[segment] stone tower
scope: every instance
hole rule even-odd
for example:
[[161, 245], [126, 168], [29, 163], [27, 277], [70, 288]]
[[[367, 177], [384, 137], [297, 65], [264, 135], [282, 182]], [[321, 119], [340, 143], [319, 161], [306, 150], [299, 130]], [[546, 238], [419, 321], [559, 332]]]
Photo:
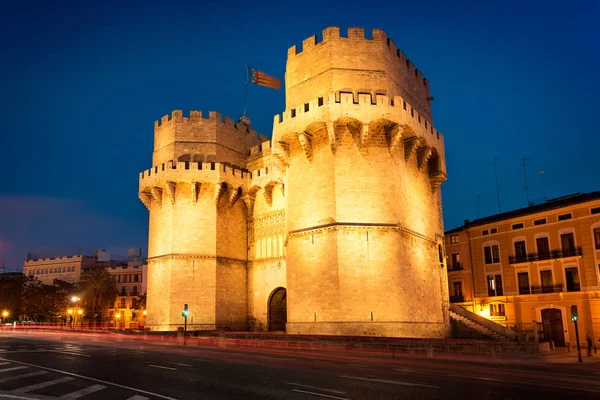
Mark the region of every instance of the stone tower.
[[208, 118], [203, 118], [201, 111], [192, 111], [188, 119], [179, 111], [174, 111], [171, 117], [165, 116], [153, 126], [155, 139], [152, 168], [140, 174], [140, 198], [150, 211], [148, 263], [148, 294], [147, 299], [148, 323], [153, 329], [164, 330], [173, 329], [182, 323], [181, 310], [188, 303], [192, 313], [188, 322], [193, 329], [212, 329], [221, 324], [229, 324], [243, 330], [246, 326], [247, 315], [246, 246], [247, 228], [246, 207], [240, 199], [243, 183], [249, 174], [245, 169], [247, 155], [250, 147], [260, 143], [257, 133], [243, 125], [236, 126], [232, 120], [210, 111]]
[[448, 331], [446, 275], [442, 256], [443, 234], [440, 185], [446, 178], [443, 139], [432, 126], [428, 81], [381, 30], [373, 29], [372, 39], [365, 39], [363, 28], [349, 28], [347, 38], [340, 37], [339, 27], [324, 29], [322, 42], [316, 43], [315, 35], [303, 41], [301, 52], [294, 46], [289, 49], [286, 70], [286, 111], [275, 119], [273, 138], [274, 147], [287, 161], [287, 299], [288, 313], [287, 332], [292, 333], [309, 333], [427, 337], [445, 337]]
[[190, 304], [193, 329], [286, 329], [288, 333], [422, 337], [446, 337], [449, 331], [448, 298], [443, 247], [443, 231], [440, 185], [446, 178], [443, 136], [432, 125], [429, 83], [383, 31], [374, 28], [371, 39], [365, 38], [363, 29], [349, 28], [347, 37], [341, 37], [338, 27], [325, 28], [321, 43], [313, 36], [303, 41], [301, 52], [294, 46], [289, 49], [286, 73], [286, 110], [275, 118], [271, 142], [245, 126], [211, 112], [209, 120], [196, 111], [185, 119], [179, 110], [155, 123], [155, 149], [152, 169], [140, 173], [140, 197], [150, 211], [148, 307], [148, 322], [152, 329], [174, 329], [182, 323], [181, 306]]

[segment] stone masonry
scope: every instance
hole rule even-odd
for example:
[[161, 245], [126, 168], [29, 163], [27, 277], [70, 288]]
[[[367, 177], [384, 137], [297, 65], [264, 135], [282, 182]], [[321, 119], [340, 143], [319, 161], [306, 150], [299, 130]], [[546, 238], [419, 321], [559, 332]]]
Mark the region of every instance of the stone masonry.
[[429, 83], [381, 29], [373, 29], [371, 40], [365, 37], [363, 28], [349, 28], [347, 37], [341, 37], [338, 27], [325, 28], [321, 43], [313, 36], [303, 41], [301, 52], [295, 45], [289, 49], [286, 71], [286, 110], [275, 118], [271, 141], [248, 126], [211, 111], [206, 119], [199, 110], [186, 117], [178, 110], [154, 123], [155, 143], [152, 168], [140, 173], [139, 197], [150, 212], [149, 245], [148, 326], [157, 330], [174, 330], [182, 325], [181, 308], [189, 303], [188, 329], [242, 329], [269, 330], [271, 320], [287, 319], [286, 330], [290, 333], [416, 337], [447, 337], [449, 330], [447, 278], [443, 253], [443, 229], [440, 185], [446, 178], [443, 136], [432, 126]]

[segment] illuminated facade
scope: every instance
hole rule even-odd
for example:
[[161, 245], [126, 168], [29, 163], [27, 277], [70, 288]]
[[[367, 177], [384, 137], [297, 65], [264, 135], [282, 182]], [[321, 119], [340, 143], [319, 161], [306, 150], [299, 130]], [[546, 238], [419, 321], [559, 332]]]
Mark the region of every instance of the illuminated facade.
[[94, 267], [98, 261], [96, 257], [84, 255], [73, 255], [67, 256], [40, 258], [31, 258], [25, 261], [23, 268], [23, 273], [28, 276], [36, 276], [43, 284], [52, 285], [55, 279], [77, 284], [80, 280], [82, 269]]
[[577, 194], [547, 201], [541, 204], [468, 222], [463, 226], [446, 232], [446, 244], [449, 292], [451, 301], [522, 333], [533, 321], [542, 322], [547, 336], [552, 338], [557, 346], [564, 346], [568, 343], [576, 344], [574, 324], [571, 320], [570, 306], [578, 306], [580, 342], [585, 342], [586, 334], [591, 333], [596, 339], [600, 338], [600, 191], [586, 194]]
[[199, 111], [191, 111], [187, 118], [179, 110], [155, 122], [152, 167], [139, 176], [139, 197], [150, 212], [148, 275], [148, 327], [159, 330], [173, 330], [182, 325], [182, 305], [189, 304], [188, 329], [222, 329], [286, 330], [290, 333], [399, 336], [404, 337], [446, 337], [449, 333], [447, 279], [443, 254], [443, 230], [440, 185], [446, 178], [443, 136], [432, 126], [429, 83], [381, 29], [374, 29], [369, 40], [361, 28], [349, 28], [347, 37], [341, 37], [338, 27], [328, 27], [319, 43], [314, 35], [288, 51], [286, 74], [286, 110], [275, 118], [271, 141], [255, 132], [244, 119], [237, 123], [212, 111], [207, 118]]

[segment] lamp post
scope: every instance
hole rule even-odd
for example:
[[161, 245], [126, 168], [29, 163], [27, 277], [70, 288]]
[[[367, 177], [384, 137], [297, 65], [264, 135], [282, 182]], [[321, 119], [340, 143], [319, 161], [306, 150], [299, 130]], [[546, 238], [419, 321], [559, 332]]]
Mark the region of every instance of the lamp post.
[[0, 318], [0, 323], [2, 323], [3, 319], [6, 319], [8, 317], [9, 313], [7, 310], [4, 310], [2, 313], [2, 318]]
[[[77, 314], [81, 316], [82, 312], [80, 312], [79, 305], [80, 298], [77, 296], [72, 296], [71, 298], [71, 302], [74, 303], [74, 307], [77, 309], [79, 309], [77, 312]], [[74, 321], [75, 315], [73, 315], [72, 320], [72, 329], [74, 329]], [[74, 312], [73, 310], [72, 313]]]
[[116, 329], [119, 329], [120, 325], [120, 321], [119, 320], [121, 316], [121, 314], [120, 313], [116, 313], [115, 316], [115, 321]]

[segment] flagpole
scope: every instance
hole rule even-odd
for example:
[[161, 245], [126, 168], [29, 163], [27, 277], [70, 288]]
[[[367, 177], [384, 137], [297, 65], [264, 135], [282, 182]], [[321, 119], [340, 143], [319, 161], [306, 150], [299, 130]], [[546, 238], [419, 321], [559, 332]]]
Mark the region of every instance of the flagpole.
[[246, 64], [246, 79], [244, 91], [244, 116], [247, 116], [247, 107], [246, 109], [247, 103], [247, 95], [248, 77], [248, 67]]

